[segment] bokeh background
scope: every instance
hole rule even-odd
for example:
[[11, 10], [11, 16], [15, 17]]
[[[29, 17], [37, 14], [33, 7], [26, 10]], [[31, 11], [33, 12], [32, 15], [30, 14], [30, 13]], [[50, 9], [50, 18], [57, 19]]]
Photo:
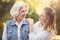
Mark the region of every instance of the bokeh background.
[[56, 20], [57, 24], [57, 31], [58, 33], [55, 40], [60, 40], [59, 37], [60, 39], [60, 0], [0, 0], [0, 40], [2, 40], [2, 36], [3, 28], [5, 24], [6, 21], [13, 18], [12, 17], [10, 14], [10, 10], [14, 3], [18, 1], [22, 1], [26, 2], [29, 6], [29, 11], [27, 15], [27, 18], [29, 18], [29, 17], [34, 19], [34, 22], [38, 21], [39, 16], [41, 11], [44, 7], [49, 6], [53, 7], [56, 11], [57, 21]]

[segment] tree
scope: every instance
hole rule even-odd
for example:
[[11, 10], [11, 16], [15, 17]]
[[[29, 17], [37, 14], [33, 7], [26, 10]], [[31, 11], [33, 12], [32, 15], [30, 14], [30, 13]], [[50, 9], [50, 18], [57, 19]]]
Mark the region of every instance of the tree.
[[3, 22], [5, 22], [8, 18], [9, 20], [10, 14], [9, 13], [10, 9], [15, 1], [16, 0], [0, 0], [0, 40], [3, 40], [1, 38], [3, 30]]

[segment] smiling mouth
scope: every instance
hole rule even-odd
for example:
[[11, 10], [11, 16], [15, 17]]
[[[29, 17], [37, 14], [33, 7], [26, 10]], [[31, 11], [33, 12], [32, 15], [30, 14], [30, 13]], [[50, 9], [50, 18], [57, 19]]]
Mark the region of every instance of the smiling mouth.
[[20, 16], [23, 17], [25, 17], [25, 15]]

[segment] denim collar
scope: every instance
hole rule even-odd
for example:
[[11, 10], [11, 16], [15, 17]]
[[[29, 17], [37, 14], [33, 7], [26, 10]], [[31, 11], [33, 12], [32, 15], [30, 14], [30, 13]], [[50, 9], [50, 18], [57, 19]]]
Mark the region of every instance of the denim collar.
[[[16, 25], [16, 22], [15, 24], [16, 20], [14, 19], [11, 20], [11, 25]], [[28, 24], [27, 20], [25, 19], [22, 20], [22, 26], [24, 24]]]

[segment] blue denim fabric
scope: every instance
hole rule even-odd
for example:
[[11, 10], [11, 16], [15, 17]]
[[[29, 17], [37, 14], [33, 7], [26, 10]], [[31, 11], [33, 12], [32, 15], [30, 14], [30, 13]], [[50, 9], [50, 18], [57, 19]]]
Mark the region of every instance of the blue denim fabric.
[[[7, 33], [7, 39], [10, 40], [18, 40], [18, 35], [17, 34], [18, 28], [16, 24], [15, 23], [16, 21], [12, 19], [12, 20], [7, 21], [6, 25], [8, 26], [6, 27]], [[25, 20], [24, 19], [20, 30], [20, 39], [23, 40], [29, 40], [29, 23]]]

